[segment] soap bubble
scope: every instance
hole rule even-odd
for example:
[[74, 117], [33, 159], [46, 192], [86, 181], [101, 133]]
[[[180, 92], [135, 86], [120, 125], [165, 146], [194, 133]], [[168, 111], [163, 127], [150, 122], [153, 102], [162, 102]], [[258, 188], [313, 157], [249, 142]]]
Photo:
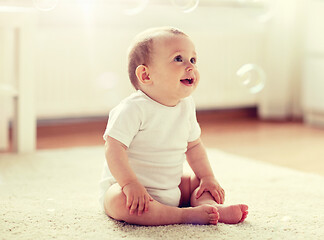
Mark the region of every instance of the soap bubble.
[[239, 69], [236, 73], [239, 78], [240, 83], [248, 89], [250, 93], [255, 94], [263, 90], [266, 80], [266, 75], [263, 69], [259, 66], [255, 64], [246, 64], [239, 68]]
[[199, 0], [171, 0], [171, 3], [176, 7], [185, 13], [188, 13], [193, 11], [197, 8], [199, 4]]
[[129, 15], [134, 15], [138, 14], [143, 11], [148, 4], [149, 0], [132, 0], [134, 1], [129, 1], [127, 2], [128, 6], [123, 10], [124, 14]]
[[59, 0], [33, 0], [34, 7], [39, 10], [42, 11], [50, 11], [54, 9], [57, 5]]

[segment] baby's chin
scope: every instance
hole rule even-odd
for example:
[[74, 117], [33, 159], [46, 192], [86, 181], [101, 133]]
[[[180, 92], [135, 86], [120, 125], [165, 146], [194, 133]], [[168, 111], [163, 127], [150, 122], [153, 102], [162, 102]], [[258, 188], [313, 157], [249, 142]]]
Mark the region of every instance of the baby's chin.
[[181, 95], [181, 99], [183, 99], [187, 97], [191, 96], [191, 95], [194, 91], [196, 88], [196, 86], [190, 86], [192, 87], [187, 87], [187, 89], [185, 89], [185, 90]]

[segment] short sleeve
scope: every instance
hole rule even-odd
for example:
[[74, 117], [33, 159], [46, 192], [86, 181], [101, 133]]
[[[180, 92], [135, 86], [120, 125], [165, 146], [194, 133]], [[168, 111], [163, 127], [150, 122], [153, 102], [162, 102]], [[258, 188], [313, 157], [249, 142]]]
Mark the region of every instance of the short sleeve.
[[190, 117], [190, 131], [189, 135], [188, 142], [192, 142], [196, 140], [200, 137], [201, 133], [201, 129], [198, 123], [196, 116], [196, 109], [194, 101], [192, 97], [191, 96], [188, 100], [189, 105]]
[[109, 136], [117, 140], [122, 143], [128, 147], [136, 134], [137, 134], [140, 128], [141, 122], [140, 111], [137, 105], [133, 103], [133, 104], [129, 102], [125, 102], [120, 104], [114, 108], [110, 111], [107, 126], [105, 132], [103, 136], [104, 140], [107, 140], [108, 135]]

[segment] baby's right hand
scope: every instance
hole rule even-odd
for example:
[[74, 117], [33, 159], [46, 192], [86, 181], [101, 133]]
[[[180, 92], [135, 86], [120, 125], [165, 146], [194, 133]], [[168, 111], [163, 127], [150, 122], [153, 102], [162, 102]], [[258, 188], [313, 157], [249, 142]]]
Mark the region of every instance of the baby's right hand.
[[126, 196], [126, 206], [130, 211], [131, 216], [134, 212], [135, 214], [136, 208], [139, 216], [144, 212], [148, 211], [148, 206], [150, 201], [153, 201], [153, 198], [149, 195], [144, 187], [140, 183], [136, 181], [137, 182], [131, 182], [122, 187], [122, 190]]

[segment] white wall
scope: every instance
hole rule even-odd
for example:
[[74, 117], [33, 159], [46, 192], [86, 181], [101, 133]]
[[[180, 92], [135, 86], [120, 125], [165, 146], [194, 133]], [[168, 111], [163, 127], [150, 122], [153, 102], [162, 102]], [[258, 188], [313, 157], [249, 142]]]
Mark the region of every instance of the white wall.
[[[144, 10], [136, 15], [125, 15], [126, 2], [131, 7], [140, 0], [61, 0], [53, 11], [39, 11], [35, 47], [35, 57], [36, 109], [38, 119], [78, 117], [105, 116], [112, 107], [133, 91], [128, 79], [126, 68], [126, 50], [133, 37], [139, 32], [149, 27], [165, 25], [170, 25], [181, 28], [190, 35], [196, 44], [199, 60], [198, 64], [202, 77], [200, 85], [194, 94], [198, 109], [213, 109], [258, 106], [260, 117], [285, 119], [311, 112], [318, 111], [319, 101], [313, 99], [315, 89], [320, 88], [321, 78], [315, 78], [311, 62], [322, 58], [322, 41], [323, 35], [321, 19], [323, 0], [266, 0], [262, 1], [248, 0], [201, 0], [198, 8], [190, 13], [184, 13], [172, 5], [170, 0], [151, 0]], [[236, 71], [243, 65], [248, 63], [258, 64], [266, 73], [266, 85], [264, 90], [257, 94], [252, 94], [241, 84], [242, 80], [236, 76]], [[33, 7], [33, 0], [0, 0], [0, 5], [6, 3], [26, 7]], [[269, 19], [261, 23], [260, 19]], [[304, 51], [306, 39], [306, 51]]]
[[256, 19], [262, 10], [258, 8], [234, 6], [230, 7], [215, 5], [204, 2], [192, 13], [184, 13], [170, 4], [155, 5], [153, 0], [140, 14], [132, 16], [124, 15], [121, 5], [112, 4], [112, 1], [102, 1], [95, 5], [78, 4], [74, 1], [62, 2], [51, 12], [40, 12], [36, 47], [36, 91], [37, 115], [39, 119], [93, 116], [105, 116], [112, 107], [133, 90], [127, 76], [126, 63], [126, 50], [133, 37], [140, 31], [152, 26], [170, 25], [181, 28], [191, 36], [196, 45], [198, 53], [198, 65], [201, 75], [201, 83], [194, 95], [198, 108], [203, 109], [210, 108], [214, 109], [253, 106], [257, 105], [258, 95], [250, 94], [248, 90], [240, 84], [239, 80], [235, 73], [243, 65], [247, 63], [256, 63], [263, 66], [264, 38], [264, 25]]
[[304, 71], [303, 78], [302, 99], [302, 103], [305, 123], [306, 122], [313, 125], [324, 126], [324, 97], [323, 93], [324, 87], [324, 31], [322, 30], [324, 26], [324, 1], [316, 0], [311, 0], [307, 10], [306, 34], [305, 38], [306, 42], [305, 48]]

